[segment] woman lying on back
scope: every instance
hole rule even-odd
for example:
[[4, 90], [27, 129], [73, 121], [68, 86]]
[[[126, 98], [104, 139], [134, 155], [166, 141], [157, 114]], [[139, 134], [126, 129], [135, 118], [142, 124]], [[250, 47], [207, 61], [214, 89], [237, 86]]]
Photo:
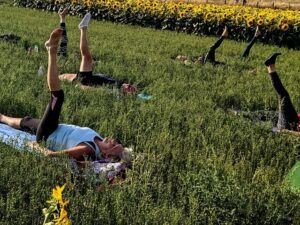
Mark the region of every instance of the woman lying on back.
[[[110, 138], [103, 138], [95, 131], [87, 127], [80, 127], [75, 125], [65, 124], [59, 124], [59, 118], [64, 99], [64, 91], [62, 90], [58, 76], [57, 62], [56, 61], [58, 44], [63, 31], [62, 29], [55, 29], [51, 34], [49, 40], [45, 43], [48, 53], [48, 65], [47, 82], [50, 93], [50, 101], [46, 108], [42, 119], [38, 119], [27, 116], [23, 118], [16, 118], [10, 117], [0, 114], [0, 122], [4, 123], [12, 127], [36, 134], [36, 142], [30, 144], [32, 147], [46, 155], [55, 156], [65, 154], [77, 160], [84, 160], [84, 155], [89, 156], [93, 159], [105, 158], [111, 156], [121, 157], [124, 152], [124, 147], [114, 139]], [[47, 149], [41, 145], [42, 142], [46, 142]], [[85, 63], [81, 64], [85, 69]], [[84, 26], [80, 29], [85, 30]]]
[[[93, 74], [92, 68], [93, 66], [93, 58], [91, 53], [89, 49], [87, 38], [87, 29], [89, 22], [91, 18], [91, 14], [87, 13], [82, 20], [78, 26], [80, 30], [80, 44], [81, 62], [80, 66], [79, 73], [68, 73], [60, 75], [59, 78], [61, 80], [66, 80], [70, 82], [75, 81], [79, 81], [83, 88], [91, 87], [95, 87], [105, 85], [112, 85], [117, 87], [125, 93], [134, 93], [138, 91], [138, 87], [128, 84], [121, 80], [117, 80], [103, 74]], [[60, 14], [59, 12], [60, 20], [60, 27], [63, 31], [60, 46], [59, 44], [58, 55], [62, 56], [67, 57], [67, 49], [68, 39], [66, 29], [65, 18], [67, 14], [68, 10], [64, 9]]]

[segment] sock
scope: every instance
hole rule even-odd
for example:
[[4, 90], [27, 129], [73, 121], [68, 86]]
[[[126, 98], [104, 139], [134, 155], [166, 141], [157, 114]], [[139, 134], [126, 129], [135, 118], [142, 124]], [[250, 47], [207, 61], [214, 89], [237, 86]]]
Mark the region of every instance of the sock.
[[88, 24], [91, 18], [91, 14], [89, 13], [87, 13], [79, 24], [78, 26], [80, 30], [81, 29], [85, 27], [88, 27]]

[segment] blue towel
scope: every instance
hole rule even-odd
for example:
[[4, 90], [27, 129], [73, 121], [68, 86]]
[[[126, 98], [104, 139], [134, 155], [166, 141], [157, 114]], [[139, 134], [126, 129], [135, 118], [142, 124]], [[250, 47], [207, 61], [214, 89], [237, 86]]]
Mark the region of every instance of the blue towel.
[[35, 136], [23, 131], [15, 129], [7, 125], [3, 124], [0, 123], [0, 141], [19, 150], [23, 150], [26, 149], [30, 150], [27, 146], [26, 148], [26, 143], [29, 141], [35, 141], [36, 137]]

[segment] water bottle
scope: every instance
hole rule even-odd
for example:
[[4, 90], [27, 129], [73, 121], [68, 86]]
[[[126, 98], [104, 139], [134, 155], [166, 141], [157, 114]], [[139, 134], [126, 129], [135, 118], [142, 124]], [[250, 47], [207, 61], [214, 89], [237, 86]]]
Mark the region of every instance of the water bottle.
[[45, 66], [41, 65], [40, 66], [37, 73], [38, 76], [42, 76], [44, 73], [44, 67]]
[[39, 52], [39, 48], [37, 44], [35, 44], [33, 48], [34, 52]]

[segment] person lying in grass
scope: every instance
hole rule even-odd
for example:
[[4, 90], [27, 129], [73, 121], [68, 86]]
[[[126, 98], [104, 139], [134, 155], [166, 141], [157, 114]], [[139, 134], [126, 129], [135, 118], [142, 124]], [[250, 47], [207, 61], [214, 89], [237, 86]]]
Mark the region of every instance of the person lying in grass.
[[278, 111], [265, 111], [261, 110], [253, 112], [246, 112], [238, 110], [230, 110], [236, 115], [240, 115], [244, 117], [249, 118], [254, 121], [264, 121], [271, 120], [276, 123], [276, 129], [277, 131], [289, 133], [300, 137], [300, 114], [297, 113], [292, 103], [288, 92], [283, 85], [276, 71], [275, 64], [277, 56], [281, 55], [281, 53], [273, 53], [265, 62], [269, 74], [270, 80], [271, 78], [272, 85], [277, 95], [278, 99]]
[[[75, 125], [65, 124], [59, 124], [59, 118], [64, 99], [64, 91], [62, 90], [58, 76], [57, 59], [57, 52], [58, 44], [62, 34], [63, 30], [58, 28], [52, 32], [48, 41], [46, 41], [45, 46], [48, 52], [48, 65], [47, 82], [51, 97], [41, 120], [27, 116], [23, 118], [15, 118], [0, 114], [0, 122], [4, 123], [14, 128], [29, 132], [36, 135], [36, 141], [29, 144], [30, 147], [48, 156], [56, 156], [65, 154], [79, 161], [83, 161], [85, 156], [87, 156], [94, 160], [110, 157], [122, 157], [122, 154], [126, 151], [124, 147], [114, 139], [110, 138], [103, 138], [95, 131], [87, 127], [80, 127]], [[40, 144], [44, 142], [46, 143], [46, 147], [44, 147]], [[82, 30], [86, 29], [83, 25]], [[83, 62], [83, 69], [85, 66]]]
[[175, 58], [175, 59], [184, 63], [185, 64], [190, 64], [191, 62], [200, 64], [211, 63], [214, 65], [223, 64], [225, 63], [223, 63], [215, 60], [215, 52], [217, 48], [219, 48], [225, 38], [228, 37], [228, 29], [226, 25], [221, 36], [209, 49], [206, 55], [191, 59], [187, 56], [180, 55]]
[[278, 117], [277, 128], [281, 131], [288, 132], [295, 135], [300, 136], [300, 118], [295, 109], [292, 103], [288, 92], [284, 87], [276, 71], [275, 64], [275, 63], [277, 56], [281, 55], [281, 53], [274, 53], [272, 56], [265, 61], [265, 65], [267, 66], [268, 71], [273, 87], [276, 92], [278, 99], [278, 109], [279, 107]]
[[[125, 93], [135, 93], [138, 91], [138, 87], [122, 82], [124, 81], [114, 79], [106, 75], [100, 74], [93, 74], [92, 70], [93, 64], [93, 58], [91, 53], [89, 49], [87, 38], [87, 29], [89, 22], [91, 18], [91, 14], [87, 13], [82, 20], [79, 25], [80, 33], [81, 33], [80, 38], [80, 44], [81, 62], [80, 66], [79, 73], [75, 74], [70, 73], [62, 74], [59, 77], [60, 80], [66, 80], [70, 82], [78, 80], [84, 89], [91, 87], [95, 87], [105, 85], [111, 85], [116, 86], [120, 89]], [[68, 40], [66, 31], [66, 27], [65, 20], [68, 10], [64, 9], [60, 14], [59, 12], [60, 20], [60, 26], [63, 31], [61, 43], [57, 54], [67, 57], [67, 46]]]
[[[226, 26], [221, 36], [214, 45], [210, 47], [208, 52], [205, 56], [195, 57], [190, 58], [187, 56], [180, 55], [176, 57], [176, 60], [180, 61], [187, 65], [192, 63], [199, 64], [203, 64], [207, 62], [209, 62], [213, 64], [213, 65], [224, 64], [215, 60], [215, 51], [221, 44], [224, 38], [228, 36], [228, 30]], [[261, 34], [261, 33], [258, 26], [257, 26], [253, 37], [246, 47], [241, 56], [241, 58], [245, 59], [246, 58], [249, 56], [250, 52], [251, 49], [258, 38]]]

